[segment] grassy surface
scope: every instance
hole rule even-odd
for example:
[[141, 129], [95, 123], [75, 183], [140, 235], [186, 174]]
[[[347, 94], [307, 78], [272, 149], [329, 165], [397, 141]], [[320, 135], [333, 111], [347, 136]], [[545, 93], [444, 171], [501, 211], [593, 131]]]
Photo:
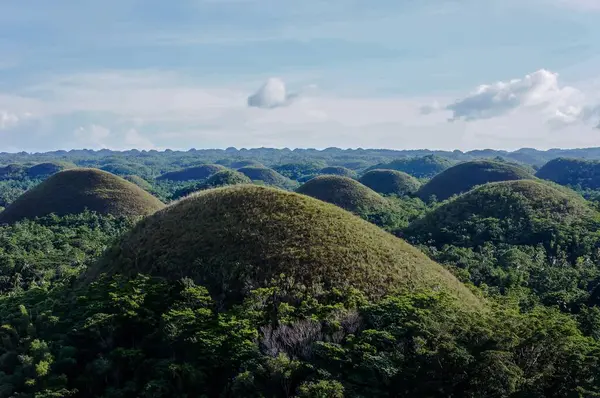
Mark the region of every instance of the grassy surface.
[[536, 245], [542, 243], [552, 246], [578, 246], [598, 230], [599, 215], [589, 207], [587, 202], [579, 196], [566, 190], [555, 189], [548, 184], [532, 180], [515, 181], [491, 183], [479, 187], [443, 204], [423, 218], [412, 223], [406, 231], [406, 235], [423, 243], [430, 243], [437, 246], [448, 244], [468, 247], [481, 245], [487, 242], [504, 243], [520, 245]]
[[338, 206], [354, 213], [360, 214], [381, 211], [389, 207], [389, 203], [379, 194], [355, 180], [346, 177], [326, 175], [313, 178], [298, 188], [297, 192]]
[[119, 177], [97, 169], [72, 169], [57, 173], [25, 193], [5, 209], [0, 215], [0, 223], [11, 223], [24, 218], [32, 219], [54, 213], [58, 215], [75, 214], [81, 213], [86, 209], [102, 214], [123, 215], [143, 215], [152, 213], [165, 206], [160, 201], [139, 187]]
[[225, 166], [214, 164], [207, 164], [205, 165], [196, 166], [188, 168], [163, 174], [156, 179], [160, 180], [183, 181], [200, 180], [204, 180], [208, 178], [214, 174], [219, 171], [226, 170]]
[[455, 162], [435, 155], [430, 155], [422, 157], [410, 157], [397, 159], [387, 163], [382, 163], [371, 167], [367, 170], [382, 169], [390, 169], [404, 172], [417, 178], [431, 178], [444, 170], [452, 166]]
[[354, 171], [342, 166], [328, 166], [330, 167], [325, 167], [320, 170], [319, 170], [318, 174], [323, 175], [335, 175], [353, 178], [357, 177], [356, 173]]
[[134, 184], [147, 191], [153, 190], [152, 189], [152, 184], [143, 178], [137, 175], [127, 175], [122, 178]]
[[482, 160], [461, 163], [446, 170], [437, 175], [433, 178], [418, 191], [418, 195], [422, 200], [427, 200], [434, 195], [440, 201], [447, 199], [454, 195], [466, 192], [476, 186], [492, 182], [532, 179], [535, 177], [522, 168], [512, 164], [493, 161], [488, 161]]
[[298, 185], [297, 183], [282, 175], [272, 169], [264, 167], [249, 166], [238, 169], [238, 171], [253, 181], [263, 182], [266, 185], [278, 187], [287, 189], [291, 189]]
[[364, 174], [359, 180], [364, 185], [381, 194], [388, 195], [396, 195], [401, 196], [415, 193], [421, 185], [419, 181], [415, 178], [406, 173], [394, 170], [384, 169], [375, 169]]
[[600, 161], [592, 161], [580, 159], [558, 158], [547, 163], [537, 172], [536, 176], [543, 179], [552, 181], [562, 185], [568, 185], [585, 189], [590, 189], [595, 190], [600, 189]]
[[230, 167], [234, 169], [239, 169], [245, 167], [253, 166], [254, 167], [266, 167], [261, 163], [260, 162], [253, 160], [239, 160], [241, 161], [236, 161], [231, 163]]
[[236, 301], [255, 288], [273, 286], [273, 279], [281, 281], [275, 285], [291, 293], [329, 294], [334, 289], [358, 289], [371, 298], [377, 298], [391, 291], [425, 289], [443, 289], [473, 307], [480, 304], [470, 291], [441, 266], [431, 261], [417, 249], [361, 219], [335, 206], [305, 196], [276, 189], [250, 185], [242, 185], [205, 191], [186, 198], [143, 220], [94, 267], [83, 276], [83, 282], [92, 282], [100, 273], [133, 275], [140, 272], [172, 279], [189, 277], [206, 286], [217, 300]]
[[78, 167], [74, 164], [69, 162], [51, 162], [41, 163], [31, 167], [27, 169], [26, 175], [30, 178], [37, 178], [46, 177], [54, 174], [63, 170], [71, 169]]

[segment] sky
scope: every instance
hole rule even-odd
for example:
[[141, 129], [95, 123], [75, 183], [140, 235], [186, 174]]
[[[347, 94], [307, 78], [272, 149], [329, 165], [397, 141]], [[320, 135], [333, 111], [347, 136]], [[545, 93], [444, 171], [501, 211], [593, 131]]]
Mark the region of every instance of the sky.
[[574, 148], [600, 146], [600, 15], [600, 0], [306, 0], [295, 2], [276, 0], [68, 0], [1, 0], [0, 5], [0, 151], [42, 151], [62, 149], [173, 149], [242, 147], [439, 149], [450, 150], [539, 148]]

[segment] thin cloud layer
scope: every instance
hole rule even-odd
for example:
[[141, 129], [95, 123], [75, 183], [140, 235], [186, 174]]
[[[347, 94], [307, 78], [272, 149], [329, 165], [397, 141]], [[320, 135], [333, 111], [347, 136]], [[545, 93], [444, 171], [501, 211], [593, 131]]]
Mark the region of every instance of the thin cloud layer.
[[288, 94], [285, 83], [280, 78], [269, 78], [259, 89], [256, 93], [248, 97], [247, 103], [249, 107], [254, 107], [264, 109], [270, 109], [280, 107], [287, 106], [298, 96], [295, 94]]

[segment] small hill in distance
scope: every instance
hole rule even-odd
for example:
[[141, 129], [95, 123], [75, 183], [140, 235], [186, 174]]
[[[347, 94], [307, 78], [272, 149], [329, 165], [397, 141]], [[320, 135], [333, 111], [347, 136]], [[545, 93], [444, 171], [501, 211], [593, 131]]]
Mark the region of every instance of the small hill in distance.
[[417, 178], [430, 178], [450, 167], [455, 163], [449, 159], [434, 155], [430, 155], [422, 157], [410, 157], [397, 159], [388, 163], [383, 163], [370, 167], [367, 171], [378, 169], [390, 169], [404, 172]]
[[356, 178], [357, 176], [355, 172], [354, 171], [342, 166], [330, 166], [322, 168], [318, 172], [318, 174], [323, 175], [334, 175], [347, 177], [352, 178]]
[[151, 191], [152, 189], [152, 184], [143, 178], [137, 175], [127, 175], [122, 178], [134, 184], [147, 191]]
[[95, 169], [85, 169], [81, 168], [62, 171], [53, 175], [35, 187], [26, 192], [6, 208], [0, 215], [0, 223], [12, 223], [26, 218], [31, 219], [48, 215], [52, 213], [59, 215], [75, 214], [82, 213], [87, 209], [102, 214], [109, 214], [121, 216], [137, 216], [150, 214], [164, 207], [163, 203], [136, 185], [110, 173]]
[[563, 158], [558, 158], [547, 162], [535, 175], [539, 178], [551, 181], [561, 185], [576, 187], [595, 190], [600, 189], [600, 161], [594, 161], [581, 159]]
[[214, 174], [205, 181], [188, 186], [178, 190], [173, 195], [173, 199], [178, 199], [189, 195], [195, 192], [204, 190], [233, 185], [246, 184], [252, 184], [252, 180], [240, 172], [233, 170], [223, 170]]
[[376, 192], [385, 195], [394, 195], [401, 196], [413, 194], [420, 188], [421, 183], [415, 178], [406, 173], [395, 170], [387, 169], [375, 169], [364, 174], [359, 180], [362, 184], [370, 188]]
[[263, 164], [255, 160], [238, 160], [240, 161], [235, 161], [231, 163], [230, 167], [233, 169], [239, 169], [245, 167], [265, 167]]
[[285, 275], [287, 297], [307, 293], [317, 297], [328, 294], [333, 289], [357, 289], [370, 298], [380, 298], [388, 292], [425, 289], [442, 289], [459, 300], [467, 307], [477, 308], [481, 305], [480, 301], [445, 269], [405, 242], [360, 219], [334, 206], [306, 196], [271, 188], [249, 185], [238, 186], [208, 190], [188, 197], [141, 221], [134, 230], [83, 275], [81, 283], [91, 283], [102, 273], [132, 275], [142, 273], [176, 280], [187, 277], [206, 287], [214, 298], [223, 303], [238, 302], [253, 289], [272, 286], [273, 280]]
[[243, 174], [251, 180], [255, 182], [259, 182], [269, 186], [273, 186], [282, 188], [287, 189], [292, 189], [296, 187], [297, 183], [273, 170], [265, 167], [248, 166], [238, 169], [238, 172]]
[[435, 196], [437, 200], [442, 201], [447, 199], [452, 196], [466, 192], [476, 186], [492, 182], [533, 179], [533, 175], [529, 173], [524, 169], [514, 164], [503, 162], [483, 160], [466, 162], [461, 163], [447, 169], [434, 177], [426, 184], [421, 187], [417, 193], [420, 198], [426, 201]]
[[26, 173], [28, 177], [34, 179], [41, 178], [45, 178], [61, 171], [78, 167], [74, 164], [69, 162], [61, 162], [57, 161], [55, 162], [47, 162], [38, 164], [28, 168]]
[[366, 213], [381, 212], [389, 208], [389, 202], [376, 192], [357, 181], [347, 177], [328, 175], [318, 176], [308, 181], [298, 188], [297, 192], [335, 205], [353, 213], [361, 215]]
[[204, 164], [175, 171], [166, 173], [158, 177], [157, 180], [184, 181], [200, 180], [204, 180], [208, 178], [219, 171], [226, 170], [227, 168], [221, 165], [213, 164]]
[[564, 248], [579, 246], [581, 231], [599, 231], [600, 215], [590, 208], [583, 198], [566, 190], [559, 190], [541, 181], [529, 180], [518, 180], [485, 184], [447, 202], [428, 214], [423, 218], [413, 222], [407, 229], [405, 235], [413, 241], [439, 247], [448, 244], [464, 247], [478, 247], [487, 242], [517, 245], [529, 245], [546, 244], [548, 249], [552, 251], [557, 246]]

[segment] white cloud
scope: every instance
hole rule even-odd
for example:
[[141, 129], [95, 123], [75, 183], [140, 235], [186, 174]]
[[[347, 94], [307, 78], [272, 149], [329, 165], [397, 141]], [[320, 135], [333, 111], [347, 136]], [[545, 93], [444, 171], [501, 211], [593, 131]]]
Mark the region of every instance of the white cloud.
[[247, 103], [249, 107], [254, 107], [268, 109], [280, 107], [289, 105], [297, 95], [288, 93], [284, 82], [278, 78], [269, 78], [259, 89], [256, 93], [248, 97]]
[[0, 129], [6, 129], [14, 126], [19, 123], [19, 118], [16, 114], [10, 113], [6, 111], [0, 111]]
[[97, 125], [84, 126], [86, 127], [81, 126], [74, 130], [73, 135], [76, 141], [80, 148], [91, 149], [100, 149], [107, 148], [106, 140], [108, 139], [111, 134], [110, 130], [105, 127]]

